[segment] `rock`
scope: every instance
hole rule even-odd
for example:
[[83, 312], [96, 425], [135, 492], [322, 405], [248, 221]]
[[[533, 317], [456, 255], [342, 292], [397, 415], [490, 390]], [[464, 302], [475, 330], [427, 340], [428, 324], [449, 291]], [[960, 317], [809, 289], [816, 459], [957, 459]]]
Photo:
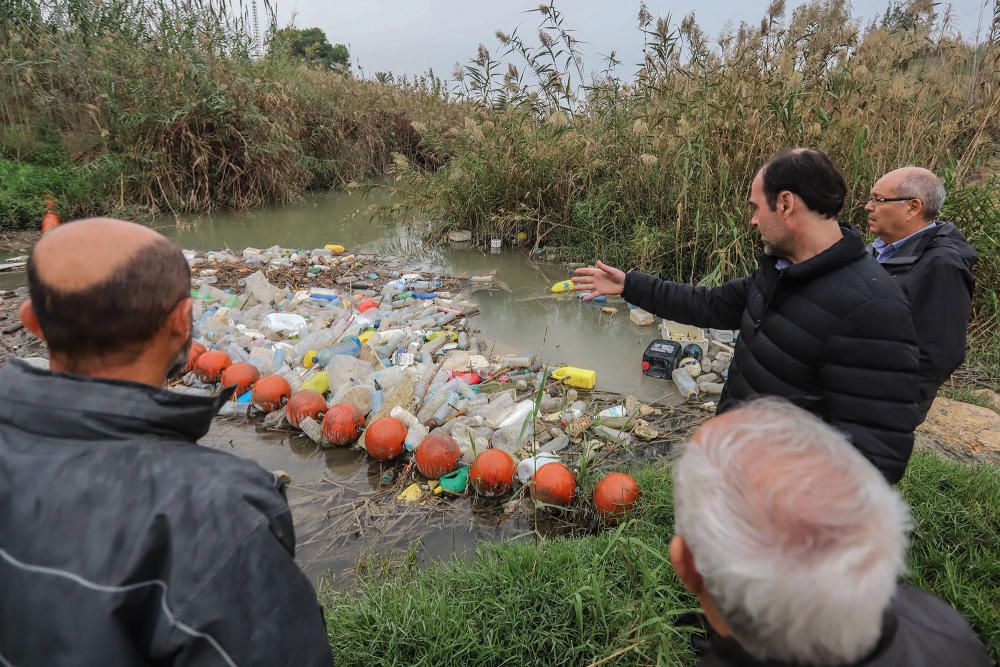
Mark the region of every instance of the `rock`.
[[651, 314], [639, 308], [630, 309], [629, 316], [631, 321], [640, 326], [649, 326], [653, 324], [656, 318]]
[[703, 373], [707, 373], [711, 372], [712, 368], [712, 360], [706, 357], [701, 360], [701, 367]]
[[719, 375], [716, 373], [708, 373], [699, 376], [696, 381], [699, 385], [707, 383], [717, 382], [719, 379]]
[[715, 355], [715, 360], [723, 363], [728, 364], [732, 362], [733, 356], [730, 352], [720, 352]]
[[1000, 465], [1000, 415], [989, 409], [944, 398], [939, 396], [933, 403], [925, 421], [918, 428], [917, 447], [923, 450], [933, 451], [952, 459], [967, 461], [983, 461]]
[[659, 437], [659, 433], [656, 429], [645, 423], [641, 423], [636, 425], [633, 432], [640, 440], [647, 441], [652, 441]]
[[721, 394], [725, 384], [712, 382], [707, 382], [699, 385], [699, 389], [704, 392], [710, 394]]
[[614, 307], [609, 306], [605, 306], [600, 309], [602, 313], [610, 315], [617, 315], [618, 309]]
[[983, 389], [975, 390], [972, 393], [982, 399], [991, 406], [994, 411], [1000, 412], [1000, 394], [986, 388]]
[[727, 368], [727, 364], [717, 360], [712, 362], [711, 367], [711, 371], [714, 373], [720, 373]]
[[468, 230], [455, 230], [448, 232], [448, 240], [453, 243], [469, 243], [472, 239], [472, 232]]

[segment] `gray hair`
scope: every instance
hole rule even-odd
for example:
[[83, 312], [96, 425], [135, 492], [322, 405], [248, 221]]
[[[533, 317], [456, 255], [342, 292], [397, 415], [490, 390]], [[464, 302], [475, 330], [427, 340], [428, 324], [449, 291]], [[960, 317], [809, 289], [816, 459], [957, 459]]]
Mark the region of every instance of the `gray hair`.
[[883, 613], [895, 591], [897, 577], [903, 573], [910, 520], [907, 505], [876, 469], [840, 433], [787, 401], [770, 398], [757, 400], [703, 425], [676, 464], [673, 474], [677, 533], [687, 542], [706, 589], [739, 643], [756, 657], [804, 663], [840, 663], [857, 661], [876, 644], [881, 633]]
[[931, 221], [935, 219], [939, 213], [944, 202], [946, 194], [942, 181], [932, 172], [923, 168], [911, 167], [909, 173], [900, 181], [899, 190], [902, 196], [907, 196], [919, 199], [923, 204], [925, 220]]

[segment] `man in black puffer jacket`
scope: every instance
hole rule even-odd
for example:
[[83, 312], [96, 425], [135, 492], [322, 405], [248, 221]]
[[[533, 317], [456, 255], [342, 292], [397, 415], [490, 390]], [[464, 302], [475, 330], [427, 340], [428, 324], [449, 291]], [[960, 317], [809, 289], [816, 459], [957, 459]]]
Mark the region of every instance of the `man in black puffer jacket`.
[[762, 395], [782, 396], [835, 426], [894, 484], [902, 477], [912, 450], [914, 429], [918, 421], [916, 372], [918, 368], [917, 340], [909, 307], [901, 289], [870, 257], [857, 230], [836, 222], [847, 192], [843, 177], [827, 155], [814, 149], [794, 149], [777, 154], [756, 174], [751, 191], [752, 224], [760, 232], [765, 249], [755, 273], [712, 289], [665, 281], [640, 272], [626, 273], [604, 264], [577, 270], [576, 288], [597, 294], [622, 295], [628, 302], [667, 319], [704, 327], [741, 330], [718, 412], [723, 412], [746, 400]]
[[920, 353], [920, 391], [919, 404], [921, 420], [927, 414], [939, 388], [961, 364], [964, 359], [974, 283], [972, 269], [979, 257], [955, 224], [935, 221], [945, 197], [944, 186], [935, 174], [924, 168], [905, 167], [885, 174], [873, 187], [867, 206], [870, 229], [877, 237], [871, 248], [873, 257], [902, 287], [911, 305]]

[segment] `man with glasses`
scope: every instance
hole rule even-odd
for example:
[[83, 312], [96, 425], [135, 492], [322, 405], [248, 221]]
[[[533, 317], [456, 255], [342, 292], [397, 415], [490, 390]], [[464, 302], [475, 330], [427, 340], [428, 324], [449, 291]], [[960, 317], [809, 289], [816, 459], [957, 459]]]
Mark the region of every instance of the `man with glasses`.
[[925, 417], [941, 384], [947, 380], [964, 359], [974, 280], [972, 269], [978, 256], [954, 223], [935, 221], [945, 197], [945, 189], [939, 178], [927, 169], [909, 166], [887, 173], [875, 183], [865, 209], [868, 213], [869, 230], [877, 236], [871, 247], [873, 257], [902, 287], [910, 303], [920, 351], [920, 419]]
[[894, 484], [902, 477], [913, 447], [913, 430], [917, 423], [917, 341], [908, 304], [900, 287], [871, 259], [857, 230], [836, 221], [848, 191], [842, 174], [824, 152], [803, 148], [780, 152], [759, 169], [750, 187], [750, 224], [760, 233], [764, 251], [753, 274], [711, 289], [668, 281], [636, 271], [627, 273], [599, 262], [596, 267], [577, 269], [576, 289], [607, 295], [620, 295], [628, 302], [668, 319], [703, 327], [741, 330], [719, 407], [720, 414], [753, 397], [780, 396], [813, 413], [850, 437], [852, 444]]

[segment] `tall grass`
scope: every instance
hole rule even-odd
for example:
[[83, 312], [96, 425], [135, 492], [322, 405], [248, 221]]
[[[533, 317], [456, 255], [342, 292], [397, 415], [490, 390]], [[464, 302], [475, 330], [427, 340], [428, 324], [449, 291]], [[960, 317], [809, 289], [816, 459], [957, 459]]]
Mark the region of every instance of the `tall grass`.
[[[455, 121], [460, 106], [445, 104], [440, 82], [426, 80], [405, 86], [388, 86], [309, 68], [278, 55], [257, 58], [260, 47], [250, 26], [249, 8], [240, 0], [8, 0], [0, 26], [0, 154], [11, 174], [25, 165], [59, 169], [45, 178], [13, 176], [0, 183], [0, 191], [29, 205], [0, 211], [0, 226], [35, 225], [40, 214], [41, 189], [56, 190], [64, 215], [134, 209], [176, 211], [242, 208], [289, 200], [307, 189], [338, 185], [384, 173], [396, 152], [424, 168], [439, 166], [442, 157], [423, 145], [414, 121], [432, 128]], [[98, 196], [76, 197], [80, 188]]]
[[644, 5], [639, 13], [637, 38], [644, 41], [643, 61], [634, 76], [619, 76], [622, 66], [612, 57], [591, 81], [580, 80], [578, 45], [561, 12], [551, 4], [538, 7], [539, 37], [498, 32], [499, 51], [494, 55], [484, 45], [463, 72], [458, 93], [480, 109], [460, 126], [424, 141], [446, 145], [453, 158], [436, 174], [412, 168], [399, 171], [400, 183], [415, 195], [413, 204], [431, 211], [444, 228], [470, 228], [481, 242], [498, 237], [512, 241], [524, 231], [528, 248], [573, 261], [602, 260], [627, 268], [642, 268], [682, 281], [716, 283], [750, 271], [756, 262], [757, 240], [748, 223], [747, 199], [753, 174], [771, 154], [787, 146], [817, 146], [828, 152], [847, 174], [850, 190], [844, 218], [866, 229], [864, 207], [871, 185], [887, 170], [909, 164], [924, 165], [942, 175], [950, 193], [945, 215], [969, 233], [983, 258], [976, 309], [980, 332], [998, 328], [996, 242], [1000, 233], [1000, 187], [991, 177], [1000, 166], [1000, 14], [991, 41], [974, 45], [950, 35], [932, 2], [921, 0], [890, 7], [881, 19], [866, 25], [851, 17], [847, 0], [815, 0], [787, 14], [783, 0], [775, 0], [759, 24], [744, 24], [712, 41], [689, 15], [676, 25], [668, 18], [655, 19]]
[[[561, 538], [540, 544], [511, 542], [481, 547], [471, 560], [448, 560], [418, 571], [411, 556], [393, 571], [365, 564], [372, 575], [362, 574], [359, 589], [347, 591], [324, 585], [319, 594], [326, 610], [328, 631], [337, 664], [394, 665], [589, 665], [605, 660], [611, 664], [695, 665], [696, 660], [689, 647], [689, 630], [676, 625], [679, 614], [697, 607], [697, 601], [684, 590], [668, 562], [667, 550], [674, 526], [669, 468], [646, 467], [636, 474], [644, 492], [637, 518], [618, 528], [580, 539]], [[917, 453], [900, 487], [913, 511], [916, 526], [909, 555], [910, 581], [959, 609], [997, 660], [1000, 656], [1000, 616], [994, 603], [999, 593], [992, 547], [1000, 536], [996, 507], [1000, 500], [1000, 471], [987, 465], [971, 466], [944, 461], [930, 454]]]

